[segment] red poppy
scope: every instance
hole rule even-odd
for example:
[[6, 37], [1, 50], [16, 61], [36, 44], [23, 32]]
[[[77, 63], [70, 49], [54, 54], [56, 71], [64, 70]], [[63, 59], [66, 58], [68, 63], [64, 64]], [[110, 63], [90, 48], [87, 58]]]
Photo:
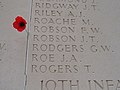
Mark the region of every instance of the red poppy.
[[13, 23], [13, 27], [19, 31], [20, 32], [22, 32], [26, 27], [27, 22], [20, 16], [18, 16], [15, 18], [15, 22]]

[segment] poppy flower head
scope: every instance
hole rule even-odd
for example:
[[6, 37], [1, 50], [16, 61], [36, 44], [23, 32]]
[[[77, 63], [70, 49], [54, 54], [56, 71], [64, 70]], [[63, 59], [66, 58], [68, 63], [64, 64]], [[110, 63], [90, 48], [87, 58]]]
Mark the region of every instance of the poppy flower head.
[[13, 27], [19, 31], [20, 32], [22, 32], [26, 27], [27, 22], [20, 16], [18, 16], [15, 18], [15, 22], [13, 23]]

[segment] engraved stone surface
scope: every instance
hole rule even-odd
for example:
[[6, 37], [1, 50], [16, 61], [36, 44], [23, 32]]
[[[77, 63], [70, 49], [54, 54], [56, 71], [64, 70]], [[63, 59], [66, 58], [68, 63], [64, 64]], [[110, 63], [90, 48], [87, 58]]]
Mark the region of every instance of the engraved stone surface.
[[26, 90], [120, 90], [120, 72], [119, 68], [120, 60], [119, 62], [120, 56], [120, 27], [119, 22], [120, 24], [120, 10], [119, 12], [120, 4], [119, 0], [114, 1], [112, 0], [32, 0], [31, 15], [29, 35], [28, 57], [27, 62], [27, 79]]

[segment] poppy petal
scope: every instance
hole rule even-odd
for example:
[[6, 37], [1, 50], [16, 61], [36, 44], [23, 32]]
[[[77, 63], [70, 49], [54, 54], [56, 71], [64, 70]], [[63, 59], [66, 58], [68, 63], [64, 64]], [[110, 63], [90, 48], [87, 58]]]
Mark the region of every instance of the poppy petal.
[[20, 28], [20, 26], [17, 30], [20, 32], [21, 32], [26, 28]]
[[16, 21], [13, 23], [13, 27], [16, 29], [20, 28], [19, 27], [18, 23]]
[[14, 19], [17, 21], [21, 21], [23, 18], [20, 16], [18, 16]]

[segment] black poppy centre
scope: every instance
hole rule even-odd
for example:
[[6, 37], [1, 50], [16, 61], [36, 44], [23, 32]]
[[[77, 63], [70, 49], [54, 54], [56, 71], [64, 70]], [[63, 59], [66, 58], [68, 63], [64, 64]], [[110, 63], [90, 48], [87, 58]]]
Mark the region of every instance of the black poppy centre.
[[21, 22], [19, 23], [20, 27], [24, 27], [25, 25], [25, 23], [23, 22]]

